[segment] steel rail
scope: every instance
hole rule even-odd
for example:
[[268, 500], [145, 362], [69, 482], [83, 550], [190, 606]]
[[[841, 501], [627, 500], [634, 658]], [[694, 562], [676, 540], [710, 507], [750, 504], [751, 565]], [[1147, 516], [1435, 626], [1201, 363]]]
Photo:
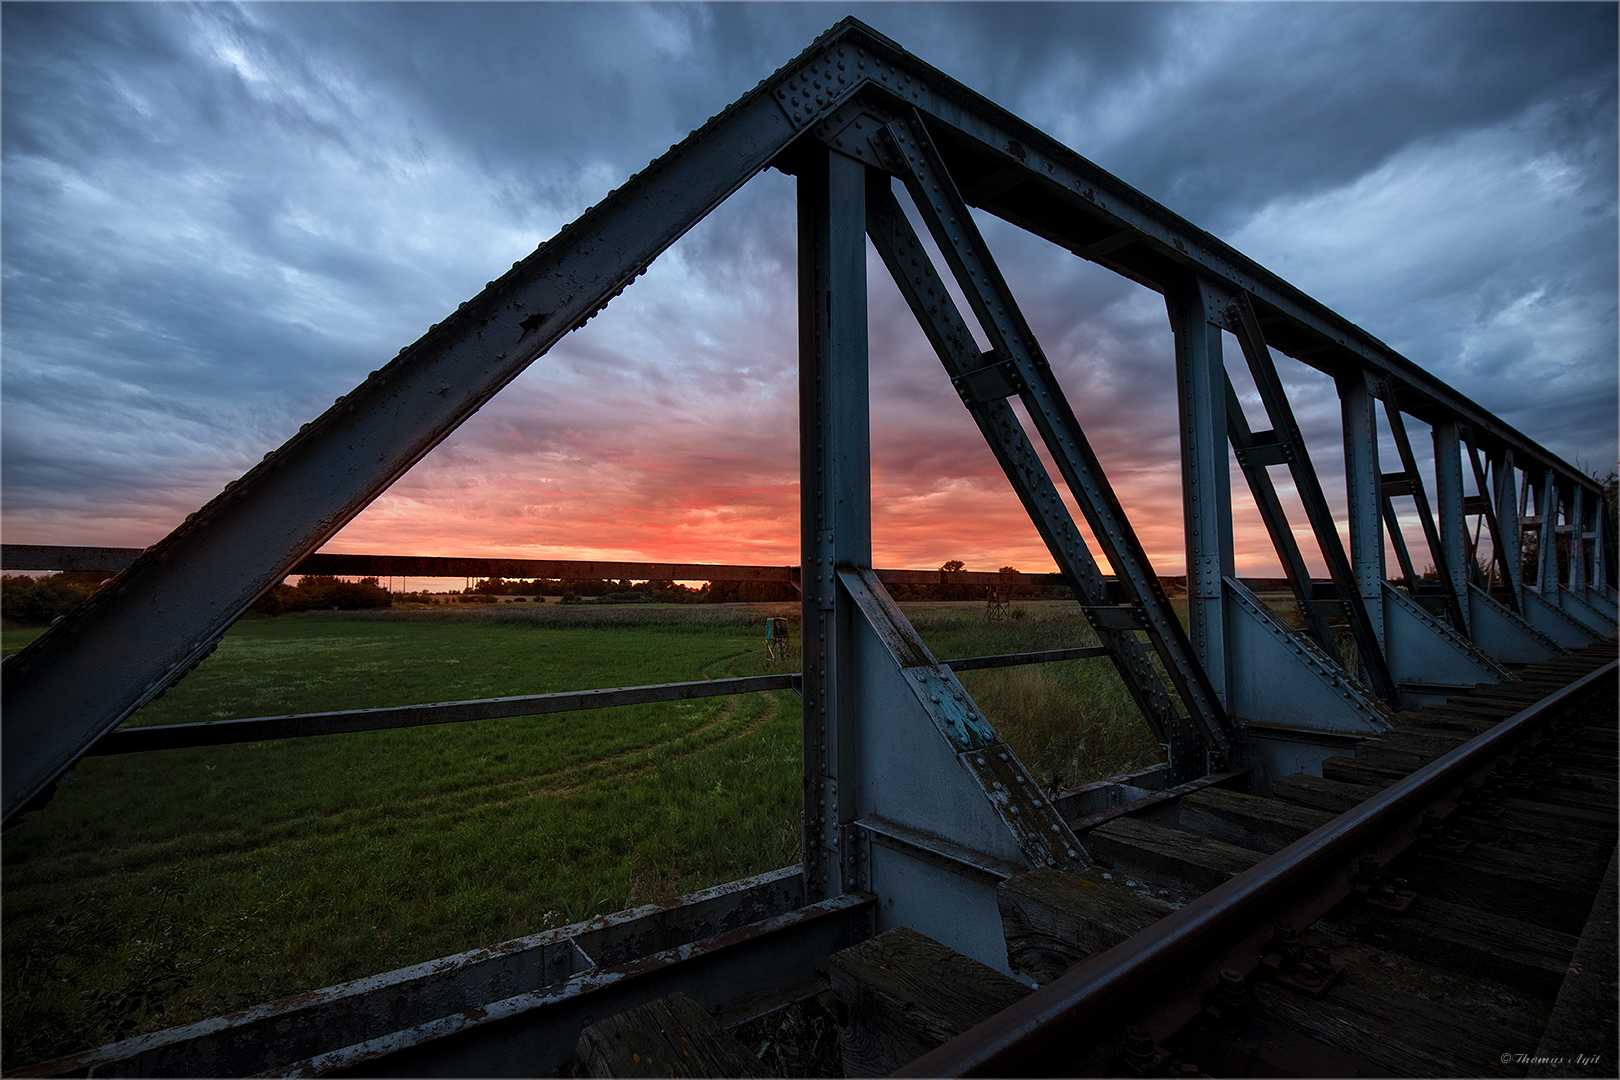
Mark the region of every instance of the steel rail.
[[[101, 756], [401, 728], [578, 711], [799, 688], [799, 673], [766, 675], [434, 703], [162, 725], [116, 728], [87, 750], [85, 756]], [[942, 662], [953, 670], [971, 670], [1063, 661], [1108, 655], [1102, 647], [1078, 648], [963, 658]]]
[[899, 1077], [1026, 1075], [1029, 1060], [1054, 1051], [1063, 1040], [1069, 1039], [1091, 1011], [1114, 1003], [1169, 975], [1194, 955], [1231, 936], [1254, 915], [1279, 903], [1290, 889], [1341, 864], [1383, 830], [1416, 813], [1484, 761], [1496, 755], [1550, 713], [1577, 698], [1620, 669], [1620, 661], [1614, 661], [1511, 716], [1468, 743], [1444, 755], [1126, 941], [1074, 967], [1054, 981], [892, 1074]]

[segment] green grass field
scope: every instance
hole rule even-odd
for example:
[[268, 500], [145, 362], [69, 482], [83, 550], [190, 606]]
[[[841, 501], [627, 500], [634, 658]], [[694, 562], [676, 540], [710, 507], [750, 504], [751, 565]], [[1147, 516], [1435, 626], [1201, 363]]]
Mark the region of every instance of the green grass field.
[[[788, 691], [596, 711], [87, 759], [46, 808], [4, 833], [4, 1063], [8, 1066], [650, 902], [796, 862], [799, 849], [800, 701]], [[796, 605], [600, 608], [545, 607], [303, 614], [238, 623], [209, 660], [131, 723], [169, 723], [765, 673], [763, 617], [797, 614]], [[963, 683], [1033, 772], [1052, 786], [1070, 786], [1158, 760], [1158, 750], [1104, 659], [963, 674]], [[1073, 604], [1034, 603], [1018, 619], [985, 625], [980, 605], [907, 605], [919, 630], [940, 658], [1094, 643]], [[6, 630], [3, 648], [14, 652], [40, 631]]]

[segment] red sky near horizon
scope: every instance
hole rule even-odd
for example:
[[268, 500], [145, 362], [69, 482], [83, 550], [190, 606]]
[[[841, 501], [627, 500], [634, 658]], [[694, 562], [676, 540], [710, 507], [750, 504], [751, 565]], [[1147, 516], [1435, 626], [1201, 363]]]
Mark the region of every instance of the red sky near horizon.
[[[3, 484], [6, 543], [149, 546], [398, 350], [826, 29], [818, 4], [679, 6], [12, 5], [7, 7]], [[879, 30], [1313, 296], [1579, 468], [1605, 474], [1616, 459], [1614, 6], [1047, 5], [879, 5], [866, 12]], [[585, 328], [568, 336], [326, 545], [357, 552], [785, 564], [798, 561], [795, 181], [770, 169], [749, 180]], [[1172, 341], [1162, 298], [1001, 221], [979, 226], [1158, 572], [1180, 574], [1184, 563]], [[886, 566], [1050, 569], [1053, 564], [878, 260], [869, 258], [874, 562]], [[1278, 357], [1330, 505], [1343, 504], [1342, 439], [1331, 380]], [[1239, 574], [1280, 572], [1237, 471], [1232, 492]], [[520, 39], [552, 42], [552, 60], [490, 45]], [[1283, 494], [1308, 562], [1319, 563], [1295, 499]], [[1229, 344], [1226, 364], [1243, 396], [1243, 364]], [[1413, 441], [1426, 468], [1429, 434], [1414, 423]], [[1231, 109], [1256, 120], [1232, 137]], [[1202, 43], [1193, 67], [1175, 43]]]

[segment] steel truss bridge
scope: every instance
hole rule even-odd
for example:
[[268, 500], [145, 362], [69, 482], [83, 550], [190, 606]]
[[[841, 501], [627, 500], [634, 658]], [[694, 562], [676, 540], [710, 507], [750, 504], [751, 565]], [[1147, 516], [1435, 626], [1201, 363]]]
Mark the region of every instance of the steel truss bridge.
[[[1614, 547], [1600, 485], [1388, 346], [1200, 229], [854, 20], [847, 19], [446, 317], [150, 549], [115, 556], [7, 549], [10, 569], [114, 563], [119, 576], [3, 665], [4, 819], [37, 806], [79, 758], [146, 737], [119, 724], [197, 666], [256, 599], [298, 567], [320, 567], [319, 547], [511, 380], [635, 280], [658, 255], [756, 173], [770, 166], [797, 177], [800, 356], [801, 552], [799, 568], [730, 568], [798, 581], [802, 593], [803, 863], [653, 908], [637, 909], [115, 1044], [41, 1067], [47, 1072], [536, 1075], [568, 1067], [581, 1026], [679, 990], [731, 1021], [816, 991], [830, 954], [892, 927], [908, 927], [996, 970], [1009, 971], [996, 885], [1029, 872], [1090, 866], [1081, 823], [1122, 803], [1149, 805], [1238, 778], [1255, 795], [1392, 726], [1395, 714], [1609, 639], [1617, 626]], [[930, 654], [871, 566], [866, 250], [875, 247], [1057, 564], [1168, 758], [1164, 766], [1051, 799], [1038, 788], [944, 663]], [[1175, 339], [1189, 612], [1185, 630], [973, 219], [976, 208], [1163, 294]], [[1347, 546], [1279, 378], [1275, 352], [1332, 376], [1342, 405]], [[532, 698], [417, 706], [390, 718], [283, 717], [185, 728], [169, 746], [549, 711]], [[1305, 626], [1288, 627], [1235, 576], [1229, 447], [1263, 517]], [[1253, 430], [1237, 400], [1222, 343], [1229, 332], [1259, 392], [1269, 428]], [[1269, 469], [1286, 467], [1317, 551], [1302, 551]], [[569, 709], [658, 699], [637, 688], [575, 695]], [[1432, 429], [1434, 476], [1421, 476], [1407, 420]], [[1481, 580], [1468, 524], [1488, 531], [1495, 564]], [[1409, 551], [1395, 512], [1398, 503], [1422, 524], [1423, 552]], [[1087, 544], [1060, 491], [1074, 501], [1099, 551]], [[911, 220], [920, 220], [943, 260], [932, 257]], [[1383, 431], [1398, 453], [1380, 461]]]

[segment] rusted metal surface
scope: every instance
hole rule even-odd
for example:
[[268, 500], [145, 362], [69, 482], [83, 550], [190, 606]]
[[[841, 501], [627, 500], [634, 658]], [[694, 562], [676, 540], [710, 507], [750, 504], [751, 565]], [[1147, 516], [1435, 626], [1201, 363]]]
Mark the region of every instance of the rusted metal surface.
[[1007, 879], [1025, 869], [1021, 864], [969, 848], [924, 830], [916, 829], [875, 816], [858, 819], [854, 825], [866, 842], [894, 849], [917, 859], [987, 884]]
[[[1201, 962], [1212, 947], [1221, 951], [1219, 967], [1230, 967], [1233, 953], [1248, 952], [1256, 964], [1272, 931], [1267, 915], [1292, 914], [1294, 926], [1309, 925], [1349, 894], [1358, 880], [1346, 862], [1404, 822], [1410, 826], [1420, 810], [1432, 807], [1549, 715], [1614, 677], [1620, 662], [1611, 662], [1510, 717], [1473, 740], [1434, 761], [1126, 941], [1086, 961], [1018, 1003], [896, 1072], [903, 1076], [1027, 1075], [1043, 1073], [1096, 1010], [1128, 998], [1158, 981], [1188, 986], [1192, 995], [1176, 997], [1169, 1007], [1171, 1011], [1203, 1010], [1203, 987], [1186, 978], [1187, 964]], [[1372, 858], [1386, 863], [1395, 852], [1375, 848]], [[1305, 886], [1313, 887], [1307, 900], [1290, 899]], [[1325, 884], [1312, 878], [1328, 875]]]
[[721, 1009], [745, 996], [757, 1002], [753, 1011], [731, 1012], [733, 1020], [744, 1021], [778, 1003], [759, 992], [774, 985], [790, 992], [823, 967], [827, 956], [868, 936], [875, 896], [854, 891], [697, 942], [660, 951], [623, 964], [590, 970], [558, 987], [507, 1000], [292, 1065], [282, 1071], [287, 1075], [315, 1075], [340, 1070], [351, 1076], [506, 1076], [563, 1075], [571, 1061], [577, 1032], [591, 1023], [679, 989], [707, 1009]]
[[[682, 897], [297, 996], [210, 1020], [140, 1037], [17, 1071], [16, 1075], [239, 1075], [248, 1074], [311, 1075], [359, 1065], [452, 1034], [459, 1034], [464, 1075], [534, 1075], [538, 1058], [512, 1055], [554, 1045], [571, 1055], [574, 1041], [548, 1035], [662, 995], [674, 980], [709, 1008], [747, 997], [761, 986], [787, 986], [803, 979], [824, 956], [865, 936], [870, 898], [851, 896], [804, 907], [800, 868], [792, 867]], [[395, 1060], [384, 1071], [410, 1075], [409, 1064]], [[484, 1028], [495, 1051], [477, 1049]], [[567, 1058], [561, 1058], [539, 1071], [554, 1072]]]

